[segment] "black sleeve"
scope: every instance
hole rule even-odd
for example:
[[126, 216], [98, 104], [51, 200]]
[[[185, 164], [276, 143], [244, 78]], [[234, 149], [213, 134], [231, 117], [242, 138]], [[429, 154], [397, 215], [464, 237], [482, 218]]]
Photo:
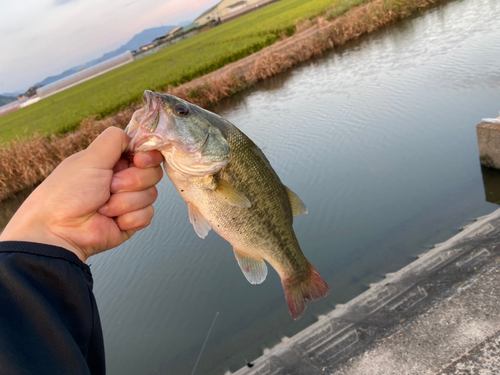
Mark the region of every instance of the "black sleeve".
[[93, 282], [89, 267], [79, 260], [76, 255], [62, 248], [42, 244], [26, 242], [0, 242], [0, 374], [69, 374], [73, 375], [86, 374], [105, 374], [103, 337], [96, 303], [92, 290]]

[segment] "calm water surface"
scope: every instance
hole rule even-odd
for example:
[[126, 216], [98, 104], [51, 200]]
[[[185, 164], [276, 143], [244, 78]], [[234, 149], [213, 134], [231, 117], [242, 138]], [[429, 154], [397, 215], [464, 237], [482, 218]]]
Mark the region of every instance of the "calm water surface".
[[[308, 206], [309, 214], [296, 218], [294, 227], [304, 253], [330, 285], [330, 296], [310, 304], [303, 318], [296, 323], [289, 315], [278, 276], [272, 269], [263, 285], [251, 286], [243, 276], [234, 258], [231, 246], [212, 231], [204, 241], [198, 238], [189, 222], [186, 206], [166, 177], [160, 184], [155, 220], [149, 227], [120, 248], [89, 260], [95, 279], [95, 291], [103, 321], [109, 374], [191, 374], [201, 348], [216, 312], [220, 313], [211, 333], [196, 374], [221, 374], [238, 369], [287, 336], [297, 333], [339, 303], [344, 303], [367, 289], [367, 285], [407, 264], [432, 244], [443, 241], [458, 232], [459, 227], [499, 207], [486, 201], [482, 172], [479, 164], [475, 127], [483, 117], [497, 117], [500, 107], [500, 0], [462, 0], [434, 9], [414, 19], [404, 21], [264, 83], [221, 104], [214, 110], [235, 124], [262, 148], [284, 183], [297, 193]], [[492, 194], [499, 175], [484, 172], [488, 195]]]

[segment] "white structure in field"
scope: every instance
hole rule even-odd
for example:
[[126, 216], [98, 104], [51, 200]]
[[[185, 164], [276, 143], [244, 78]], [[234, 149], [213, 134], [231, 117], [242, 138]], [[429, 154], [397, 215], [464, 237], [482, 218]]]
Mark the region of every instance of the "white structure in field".
[[80, 71], [74, 74], [37, 89], [37, 96], [40, 100], [63, 90], [67, 89], [80, 83], [102, 74], [133, 61], [134, 61], [134, 57], [130, 51], [127, 52]]
[[216, 5], [202, 13], [195, 21], [200, 27], [210, 22], [223, 22], [257, 9], [262, 6], [278, 0], [222, 0]]

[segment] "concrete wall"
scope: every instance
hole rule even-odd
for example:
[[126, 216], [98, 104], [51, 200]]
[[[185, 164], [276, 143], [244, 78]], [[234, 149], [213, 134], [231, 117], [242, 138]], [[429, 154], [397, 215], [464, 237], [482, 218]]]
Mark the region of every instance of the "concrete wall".
[[279, 1], [280, 0], [256, 0], [252, 1], [248, 1], [246, 7], [240, 8], [237, 10], [226, 14], [220, 17], [221, 22], [226, 22], [235, 18], [239, 17], [256, 10], [259, 8], [272, 3]]
[[201, 26], [204, 25], [213, 20], [224, 22], [255, 10], [260, 7], [269, 3], [275, 2], [280, 0], [244, 0], [247, 5], [239, 7], [233, 10], [228, 9], [228, 7], [241, 1], [242, 0], [222, 0], [217, 6], [212, 9], [212, 11], [207, 13], [199, 17], [194, 21]]
[[492, 168], [500, 169], [500, 118], [496, 119], [486, 119], [476, 127], [478, 142], [480, 161], [481, 165]]

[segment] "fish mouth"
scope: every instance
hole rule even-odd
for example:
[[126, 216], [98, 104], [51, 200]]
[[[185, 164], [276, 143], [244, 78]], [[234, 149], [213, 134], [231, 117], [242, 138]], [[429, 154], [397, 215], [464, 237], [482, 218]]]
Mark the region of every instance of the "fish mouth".
[[[143, 100], [145, 104], [141, 109], [135, 111], [129, 123], [125, 129], [125, 133], [132, 139], [124, 153], [133, 154], [142, 151], [148, 151], [154, 149], [160, 149], [170, 143], [165, 140], [163, 135], [160, 133], [162, 129], [167, 128], [170, 122], [167, 114], [163, 109], [163, 104], [161, 99], [153, 91], [146, 90], [143, 95]], [[160, 126], [161, 124], [165, 126]]]
[[169, 95], [164, 95], [155, 93], [147, 89], [143, 95], [144, 106], [135, 112], [125, 130], [126, 134], [132, 138], [128, 146], [125, 151], [125, 155], [129, 156], [142, 151], [157, 150], [165, 152], [174, 147], [187, 154], [193, 154], [200, 150], [207, 141], [209, 134], [204, 134], [203, 137], [191, 138], [184, 132], [177, 126], [171, 110], [172, 104]]

